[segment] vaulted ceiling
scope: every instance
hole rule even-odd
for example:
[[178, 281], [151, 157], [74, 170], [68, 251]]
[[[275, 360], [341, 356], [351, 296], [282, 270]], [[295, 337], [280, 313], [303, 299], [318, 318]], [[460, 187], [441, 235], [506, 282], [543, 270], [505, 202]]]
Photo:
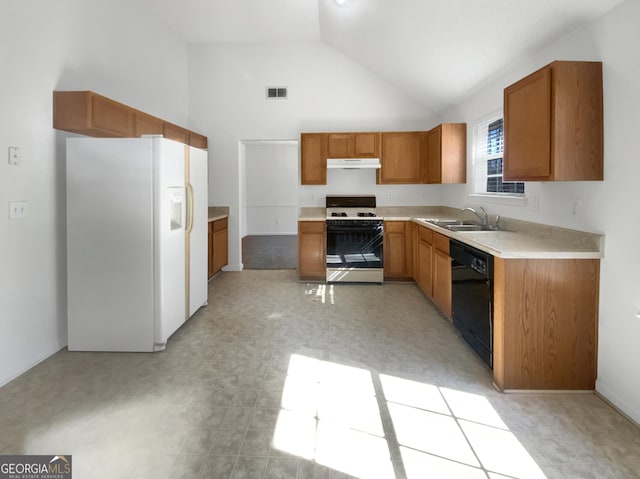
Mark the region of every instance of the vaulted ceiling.
[[162, 0], [137, 0], [188, 42], [236, 42], [323, 41], [402, 90], [409, 96], [431, 109], [438, 110], [457, 102], [476, 86], [514, 61], [564, 36], [608, 11], [624, 0], [348, 0], [341, 6], [334, 0]]

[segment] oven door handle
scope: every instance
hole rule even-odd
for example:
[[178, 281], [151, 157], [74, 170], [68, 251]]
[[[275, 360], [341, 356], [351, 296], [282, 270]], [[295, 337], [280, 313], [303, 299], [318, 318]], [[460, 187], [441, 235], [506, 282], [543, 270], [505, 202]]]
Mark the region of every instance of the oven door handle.
[[382, 229], [382, 225], [353, 226], [343, 226], [327, 225], [327, 231], [330, 232], [374, 232]]

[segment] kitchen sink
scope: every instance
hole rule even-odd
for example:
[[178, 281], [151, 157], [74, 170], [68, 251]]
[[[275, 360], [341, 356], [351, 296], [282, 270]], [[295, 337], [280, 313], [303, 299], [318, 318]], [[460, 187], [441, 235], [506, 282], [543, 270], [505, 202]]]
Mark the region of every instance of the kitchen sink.
[[470, 223], [464, 224], [449, 224], [444, 227], [450, 230], [457, 232], [467, 232], [490, 231], [497, 231], [495, 226]]
[[467, 232], [490, 231], [497, 231], [496, 227], [492, 225], [483, 225], [477, 222], [466, 220], [428, 219], [424, 218], [421, 220], [455, 232]]
[[478, 225], [478, 223], [472, 221], [466, 220], [459, 220], [437, 219], [433, 219], [421, 218], [421, 220], [447, 229], [450, 226], [465, 226]]

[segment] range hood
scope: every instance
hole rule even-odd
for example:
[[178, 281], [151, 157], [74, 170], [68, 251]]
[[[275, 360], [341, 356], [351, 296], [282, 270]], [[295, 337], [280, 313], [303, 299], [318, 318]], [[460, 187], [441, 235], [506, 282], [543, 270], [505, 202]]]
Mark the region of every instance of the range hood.
[[329, 158], [327, 161], [327, 169], [377, 169], [381, 167], [380, 160], [379, 158]]

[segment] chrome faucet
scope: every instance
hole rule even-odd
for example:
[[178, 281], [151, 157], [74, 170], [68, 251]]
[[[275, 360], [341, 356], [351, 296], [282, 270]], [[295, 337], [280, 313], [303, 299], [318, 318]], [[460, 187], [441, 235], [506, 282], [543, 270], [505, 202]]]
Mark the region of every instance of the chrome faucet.
[[480, 212], [480, 213], [473, 208], [469, 207], [466, 207], [461, 210], [464, 211], [469, 211], [475, 215], [480, 221], [483, 226], [487, 226], [488, 222], [488, 215], [487, 213], [481, 205], [479, 208]]

